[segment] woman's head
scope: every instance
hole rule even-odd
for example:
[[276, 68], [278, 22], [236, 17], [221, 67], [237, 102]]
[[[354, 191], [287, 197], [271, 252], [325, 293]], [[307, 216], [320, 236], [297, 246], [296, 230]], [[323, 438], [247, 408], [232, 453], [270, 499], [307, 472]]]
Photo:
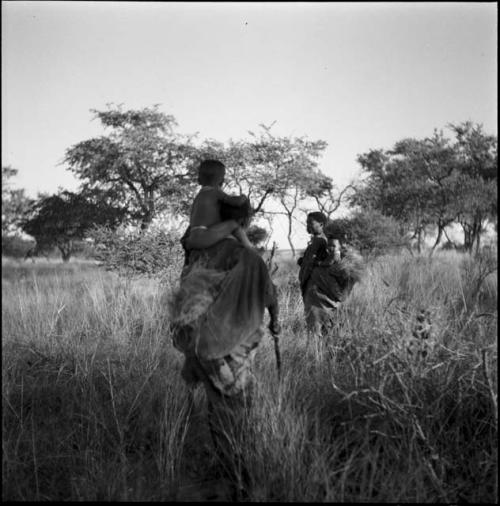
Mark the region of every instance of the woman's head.
[[222, 221], [233, 220], [237, 221], [243, 228], [247, 228], [249, 226], [253, 213], [253, 211], [249, 200], [247, 199], [243, 205], [239, 206], [232, 206], [225, 203], [221, 203], [221, 207], [220, 212]]
[[210, 159], [208, 160], [204, 160], [200, 165], [198, 171], [198, 181], [200, 185], [205, 186], [216, 186], [220, 185], [224, 181], [225, 173], [225, 167], [223, 163], [217, 160]]
[[318, 234], [323, 232], [323, 228], [327, 222], [327, 217], [323, 213], [319, 212], [312, 212], [307, 215], [307, 232], [311, 234]]

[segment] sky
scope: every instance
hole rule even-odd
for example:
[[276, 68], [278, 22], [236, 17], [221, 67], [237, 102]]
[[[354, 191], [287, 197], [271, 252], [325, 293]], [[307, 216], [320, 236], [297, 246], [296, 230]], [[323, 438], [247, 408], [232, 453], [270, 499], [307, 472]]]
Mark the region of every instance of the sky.
[[[37, 192], [56, 192], [58, 188], [75, 190], [79, 183], [62, 163], [66, 150], [78, 142], [106, 133], [90, 110], [105, 110], [108, 103], [121, 104], [128, 110], [159, 104], [159, 110], [176, 118], [179, 132], [222, 141], [248, 138], [248, 131], [259, 131], [259, 124], [271, 125], [275, 134], [327, 141], [328, 145], [319, 166], [340, 189], [361, 176], [357, 156], [372, 149], [388, 149], [405, 137], [423, 138], [453, 122], [471, 121], [482, 124], [486, 133], [497, 135], [497, 2], [348, 2], [50, 2], [2, 1], [2, 164], [19, 170], [13, 184], [35, 198]], [[277, 224], [272, 237], [285, 248], [284, 223]], [[300, 248], [307, 239], [306, 231], [295, 231]]]

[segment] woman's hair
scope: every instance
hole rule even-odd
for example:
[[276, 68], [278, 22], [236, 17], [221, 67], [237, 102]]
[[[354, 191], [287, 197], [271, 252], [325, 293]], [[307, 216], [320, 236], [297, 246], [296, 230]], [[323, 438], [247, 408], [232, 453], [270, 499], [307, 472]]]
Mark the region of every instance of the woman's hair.
[[307, 219], [312, 219], [324, 225], [325, 225], [327, 221], [327, 216], [320, 212], [312, 212], [307, 215]]
[[216, 185], [223, 182], [225, 174], [225, 167], [223, 163], [217, 160], [210, 159], [208, 160], [204, 160], [200, 165], [198, 171], [198, 183], [204, 186], [207, 185]]
[[233, 206], [223, 202], [221, 204], [220, 212], [222, 221], [226, 221], [232, 219], [238, 222], [241, 226], [245, 228], [249, 226], [253, 213], [253, 211], [249, 200], [247, 199], [243, 205], [239, 206]]

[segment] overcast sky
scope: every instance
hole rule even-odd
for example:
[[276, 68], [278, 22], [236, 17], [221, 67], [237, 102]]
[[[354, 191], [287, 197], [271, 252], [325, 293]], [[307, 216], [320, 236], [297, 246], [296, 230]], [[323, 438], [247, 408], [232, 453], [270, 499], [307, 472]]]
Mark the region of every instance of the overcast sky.
[[247, 131], [277, 121], [273, 129], [279, 135], [307, 136], [312, 140], [326, 140], [328, 145], [320, 167], [340, 188], [359, 175], [356, 155], [378, 148], [388, 148], [404, 137], [424, 138], [451, 122], [471, 121], [483, 124], [485, 132], [497, 135], [497, 2], [426, 3], [245, 2], [44, 2], [2, 1], [2, 165], [10, 165], [20, 171], [14, 183], [34, 197], [38, 191], [53, 192], [59, 187], [76, 189], [78, 181], [60, 164], [67, 148], [78, 142], [103, 133], [99, 123], [92, 120], [90, 109], [104, 109], [107, 103], [123, 104], [127, 108], [141, 108], [160, 103], [160, 110], [177, 118], [180, 133], [199, 133], [200, 137], [221, 140], [248, 138]]

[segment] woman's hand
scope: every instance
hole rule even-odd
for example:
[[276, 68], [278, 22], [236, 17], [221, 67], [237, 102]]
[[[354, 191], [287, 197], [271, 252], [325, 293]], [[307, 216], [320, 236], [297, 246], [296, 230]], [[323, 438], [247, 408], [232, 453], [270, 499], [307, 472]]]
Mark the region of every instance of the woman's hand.
[[270, 323], [268, 328], [273, 336], [276, 336], [280, 334], [282, 329], [281, 330], [281, 326], [277, 320], [275, 320], [271, 319]]

